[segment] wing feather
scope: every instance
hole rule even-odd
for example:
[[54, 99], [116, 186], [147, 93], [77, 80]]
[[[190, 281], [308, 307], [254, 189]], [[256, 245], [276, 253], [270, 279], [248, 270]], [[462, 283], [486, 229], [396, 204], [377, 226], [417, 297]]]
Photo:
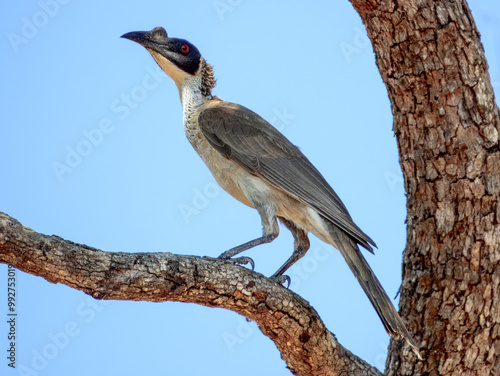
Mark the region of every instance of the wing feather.
[[350, 235], [357, 243], [371, 251], [375, 243], [355, 225], [342, 201], [319, 172], [302, 153], [299, 149], [270, 124], [258, 115], [245, 107], [236, 104], [225, 102], [220, 102], [200, 112], [198, 120], [201, 130], [211, 145], [223, 155], [237, 163], [251, 173], [260, 177], [272, 185], [313, 208], [330, 221]]

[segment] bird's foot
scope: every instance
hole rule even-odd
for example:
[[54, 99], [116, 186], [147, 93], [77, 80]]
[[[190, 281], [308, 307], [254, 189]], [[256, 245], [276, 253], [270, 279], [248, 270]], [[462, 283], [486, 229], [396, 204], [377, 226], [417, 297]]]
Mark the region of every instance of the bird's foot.
[[244, 256], [233, 258], [221, 257], [222, 255], [218, 257], [218, 258], [223, 260], [234, 265], [243, 265], [250, 264], [252, 272], [254, 270], [255, 264], [253, 260], [251, 258]]
[[271, 279], [278, 283], [282, 285], [286, 282], [287, 282], [287, 290], [289, 287], [291, 282], [291, 278], [287, 275], [274, 275], [269, 278]]

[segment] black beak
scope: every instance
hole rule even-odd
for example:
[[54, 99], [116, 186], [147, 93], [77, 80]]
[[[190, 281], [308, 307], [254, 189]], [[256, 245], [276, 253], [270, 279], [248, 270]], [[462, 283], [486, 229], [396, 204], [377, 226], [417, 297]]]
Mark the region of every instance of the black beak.
[[150, 32], [142, 31], [133, 31], [135, 32], [130, 32], [122, 35], [121, 38], [129, 39], [130, 40], [138, 43], [145, 47], [150, 47], [153, 43], [152, 44], [151, 36]]
[[156, 50], [162, 47], [165, 47], [169, 44], [170, 40], [166, 31], [163, 27], [156, 27], [150, 31], [136, 31], [127, 33], [121, 36], [122, 37], [133, 41], [138, 43], [147, 48], [152, 48]]

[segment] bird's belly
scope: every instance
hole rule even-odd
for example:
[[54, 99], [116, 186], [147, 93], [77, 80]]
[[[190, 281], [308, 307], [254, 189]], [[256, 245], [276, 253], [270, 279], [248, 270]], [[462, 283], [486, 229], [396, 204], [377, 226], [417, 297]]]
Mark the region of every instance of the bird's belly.
[[196, 119], [200, 111], [200, 109], [184, 119], [184, 126], [188, 140], [207, 166], [218, 184], [227, 192], [239, 201], [248, 206], [253, 207], [248, 199], [243, 192], [240, 185], [244, 178], [245, 174], [249, 174], [244, 169], [223, 156], [209, 144], [199, 127], [194, 119]]
[[224, 190], [239, 201], [248, 206], [253, 207], [250, 201], [246, 196], [241, 187], [246, 177], [249, 173], [239, 166], [221, 156], [217, 162], [213, 164], [207, 163], [210, 170], [215, 179]]
[[242, 203], [250, 207], [254, 207], [250, 201], [265, 201], [275, 208], [276, 215], [287, 219], [293, 222], [299, 227], [309, 232], [311, 232], [322, 240], [328, 242], [329, 238], [328, 229], [324, 219], [311, 207], [264, 181], [260, 178], [251, 174], [247, 171], [232, 161], [226, 158], [211, 146], [198, 129], [197, 132], [188, 133], [188, 138], [194, 148], [203, 160], [211, 172], [218, 184], [228, 193]]
[[274, 207], [277, 215], [293, 220], [292, 216], [297, 207], [301, 207], [304, 212], [303, 204], [258, 177], [251, 174], [243, 168], [234, 162], [226, 158], [216, 150], [209, 145], [207, 141], [203, 139], [199, 139], [200, 142], [192, 144], [209, 169], [217, 182], [224, 190], [239, 201], [248, 206], [254, 208], [253, 202], [257, 202], [261, 204], [268, 203]]
[[223, 156], [209, 145], [193, 145], [209, 169], [218, 184], [229, 194], [239, 201], [248, 206], [253, 207], [249, 199], [245, 195], [241, 187], [246, 179], [246, 175], [251, 175], [241, 167]]

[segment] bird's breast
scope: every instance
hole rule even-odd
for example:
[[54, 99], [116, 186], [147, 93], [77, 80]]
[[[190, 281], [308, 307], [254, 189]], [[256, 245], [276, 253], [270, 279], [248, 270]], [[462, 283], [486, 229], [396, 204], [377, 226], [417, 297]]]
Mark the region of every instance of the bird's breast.
[[211, 146], [198, 125], [198, 115], [209, 103], [195, 110], [184, 114], [184, 127], [188, 140], [207, 166], [218, 183], [224, 190], [239, 201], [250, 207], [254, 207], [250, 201], [273, 206], [276, 214], [295, 223], [304, 230], [312, 232], [321, 239], [328, 242], [328, 231], [321, 216], [312, 208], [288, 194], [266, 182], [262, 178], [253, 175], [236, 163], [225, 157]]
[[184, 126], [186, 135], [190, 143], [207, 166], [217, 182], [225, 191], [238, 200], [248, 206], [252, 207], [250, 202], [243, 192], [241, 185], [245, 181], [245, 177], [250, 174], [237, 164], [226, 158], [211, 146], [203, 134], [198, 124], [197, 119], [201, 109], [195, 111], [189, 116], [184, 116]]

